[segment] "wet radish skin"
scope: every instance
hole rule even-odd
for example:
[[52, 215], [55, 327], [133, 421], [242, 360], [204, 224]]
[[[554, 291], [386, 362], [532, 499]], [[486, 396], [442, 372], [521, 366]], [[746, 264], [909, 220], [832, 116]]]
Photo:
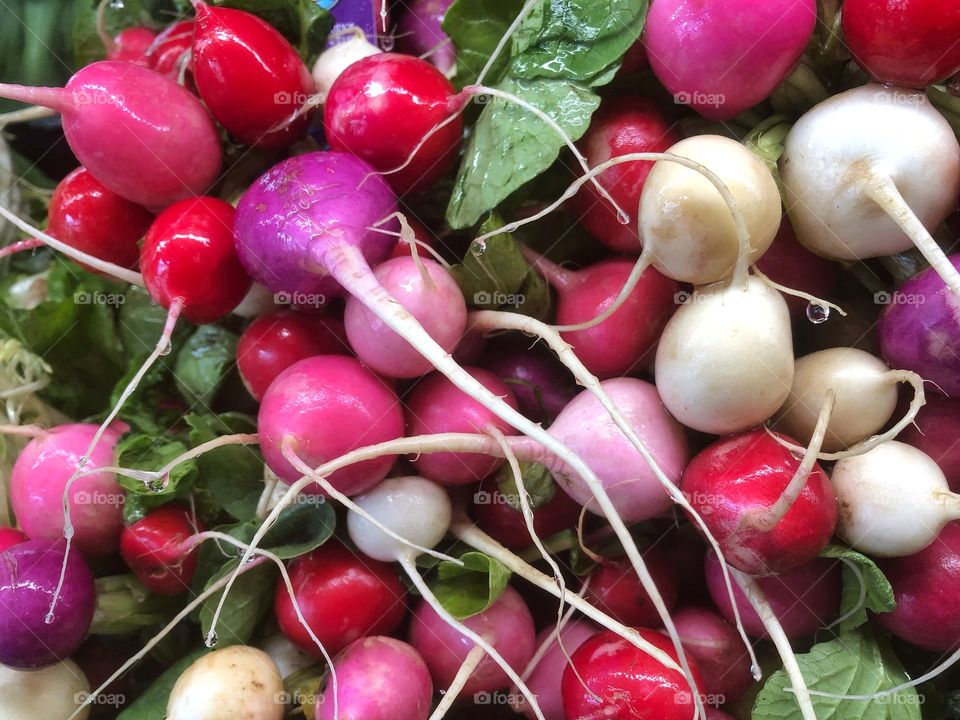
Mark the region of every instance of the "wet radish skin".
[[[593, 605], [605, 613], [628, 626], [654, 628], [661, 627], [662, 621], [649, 596], [644, 589], [631, 564], [622, 560], [608, 560], [594, 569], [589, 576], [589, 585], [585, 597]], [[679, 593], [678, 578], [670, 557], [656, 546], [643, 551], [643, 559], [669, 611], [676, 605]]]
[[714, 611], [701, 607], [686, 607], [674, 612], [673, 619], [683, 647], [696, 663], [704, 680], [703, 692], [718, 698], [723, 698], [723, 702], [736, 702], [753, 682], [750, 657], [736, 629]]

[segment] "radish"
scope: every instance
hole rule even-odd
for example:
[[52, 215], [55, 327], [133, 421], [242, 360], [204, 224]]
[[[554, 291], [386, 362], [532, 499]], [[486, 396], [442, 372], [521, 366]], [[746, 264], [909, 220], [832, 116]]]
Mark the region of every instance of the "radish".
[[960, 606], [955, 600], [960, 589], [960, 524], [952, 522], [943, 527], [936, 540], [915, 554], [906, 557], [883, 559], [878, 564], [892, 586], [896, 605], [894, 611], [874, 615], [879, 624], [898, 637], [916, 646], [940, 653], [955, 651], [960, 643]]
[[313, 93], [313, 81], [309, 71], [294, 48], [273, 26], [257, 16], [242, 10], [212, 6], [201, 0], [195, 0], [196, 23], [192, 49], [192, 71], [200, 96], [218, 122], [242, 144], [265, 148], [282, 148], [303, 136], [309, 126], [309, 115], [298, 112]]
[[[658, 613], [629, 564], [620, 560], [605, 560], [592, 571], [584, 582], [586, 599], [607, 614], [628, 626], [656, 628], [661, 624]], [[679, 592], [678, 579], [667, 554], [655, 546], [644, 551], [644, 560], [668, 608], [672, 610], [676, 604]]]
[[[483, 432], [492, 427], [502, 432], [513, 433], [512, 429], [484, 406], [464, 393], [441, 374], [433, 374], [421, 381], [406, 399], [407, 435], [416, 435], [461, 432]], [[424, 477], [445, 485], [454, 485], [475, 482], [491, 474], [501, 464], [499, 460], [484, 455], [456, 453], [426, 454], [414, 460], [413, 465]], [[467, 372], [491, 392], [513, 408], [518, 407], [509, 387], [487, 371], [477, 368], [466, 368]]]
[[[291, 482], [302, 476], [284, 455], [284, 444], [299, 455], [308, 466], [315, 467], [363, 444], [388, 440], [403, 436], [403, 413], [393, 389], [351, 357], [325, 355], [302, 360], [281, 373], [268, 389], [261, 402], [258, 418], [258, 430], [262, 451], [267, 464], [281, 479]], [[375, 485], [385, 477], [394, 463], [395, 457], [387, 456], [340, 470], [329, 477], [329, 482], [348, 495], [356, 494]]]
[[883, 0], [848, 0], [843, 4], [842, 25], [844, 38], [854, 60], [878, 82], [917, 88], [924, 88], [936, 81], [946, 79], [960, 71], [960, 51], [955, 40], [960, 31], [960, 8], [948, 0], [905, 0], [892, 4]]
[[349, 34], [346, 39], [331, 45], [318, 57], [313, 66], [311, 73], [316, 90], [321, 97], [326, 98], [336, 79], [352, 64], [362, 59], [382, 52], [379, 48], [369, 42], [362, 30], [356, 27], [344, 30]]
[[[82, 68], [68, 82], [65, 88], [36, 88], [0, 83], [0, 97], [50, 107], [63, 115], [64, 131], [69, 145], [83, 166], [108, 188], [129, 201], [154, 209], [160, 209], [180, 199], [205, 192], [217, 178], [222, 164], [222, 150], [215, 126], [206, 110], [192, 94], [174, 82], [149, 69], [125, 62], [100, 61]], [[143, 172], [144, 152], [149, 153], [151, 172]]]
[[267, 654], [253, 647], [235, 645], [208, 653], [195, 660], [179, 677], [171, 690], [166, 709], [166, 720], [234, 720], [240, 716], [258, 720], [282, 720], [286, 706], [278, 700], [284, 693], [283, 681], [276, 666]]
[[[687, 720], [699, 716], [694, 699], [697, 691], [680, 673], [663, 667], [622, 638], [609, 631], [601, 631], [584, 642], [572, 655], [571, 662], [563, 672], [561, 687], [565, 717], [569, 719], [641, 717], [646, 714], [659, 720]], [[669, 654], [675, 653], [666, 637], [653, 630], [641, 629], [640, 635]], [[703, 687], [698, 670], [692, 667], [697, 687]]]
[[[41, 669], [29, 670], [20, 670], [0, 665], [0, 720], [65, 720], [77, 708], [78, 698], [89, 695], [90, 686], [86, 676], [78, 665], [68, 658]], [[86, 720], [91, 710], [87, 708], [73, 717], [79, 720]]]
[[111, 41], [110, 45], [104, 45], [107, 49], [106, 59], [112, 61], [122, 61], [142, 64], [146, 54], [157, 35], [153, 30], [145, 27], [132, 27], [120, 31]]
[[54, 663], [73, 654], [85, 638], [93, 618], [95, 603], [95, 588], [93, 576], [85, 561], [74, 553], [66, 563], [59, 611], [52, 617], [48, 616], [49, 598], [57, 585], [62, 562], [66, 559], [64, 542], [34, 539], [14, 546], [0, 554], [0, 664], [19, 669], [36, 668]]
[[303, 313], [286, 310], [278, 310], [260, 316], [245, 329], [237, 344], [237, 365], [245, 386], [255, 399], [261, 400], [269, 386], [278, 375], [298, 361], [318, 355], [350, 353], [342, 320], [332, 314]]
[[960, 294], [960, 276], [928, 233], [956, 209], [960, 192], [960, 145], [949, 124], [923, 94], [872, 84], [834, 95], [807, 112], [791, 129], [779, 164], [790, 219], [799, 241], [814, 253], [833, 260], [858, 260], [901, 252], [915, 245], [955, 294]]
[[[593, 168], [613, 157], [640, 152], [663, 152], [681, 140], [655, 103], [646, 98], [633, 95], [616, 95], [604, 99], [600, 108], [593, 116], [586, 134], [577, 144], [585, 156], [589, 167]], [[603, 198], [592, 185], [585, 185], [573, 199], [572, 204], [583, 225], [592, 236], [612, 249], [621, 252], [640, 253], [642, 245], [635, 222], [624, 224], [613, 205]], [[642, 189], [654, 163], [641, 161], [628, 163], [610, 168], [597, 177], [619, 206], [633, 213], [639, 205]]]
[[[493, 476], [483, 482], [472, 497], [471, 514], [481, 528], [498, 542], [511, 549], [523, 549], [531, 545], [531, 535], [526, 525], [521, 510], [515, 507], [517, 503], [516, 498], [511, 498], [513, 505], [491, 481], [497, 476]], [[549, 501], [534, 510], [533, 515], [533, 523], [536, 534], [541, 537], [547, 537], [566, 529], [573, 528], [576, 524], [582, 508], [565, 493], [557, 488]]]
[[[63, 498], [67, 498], [70, 520], [70, 533], [79, 550], [89, 557], [101, 557], [117, 551], [122, 529], [123, 492], [113, 473], [97, 471], [113, 465], [114, 447], [128, 427], [122, 423], [111, 425], [102, 435], [102, 441], [91, 454], [88, 449], [98, 430], [96, 425], [84, 423], [63, 425], [38, 433], [19, 454], [10, 475], [11, 504], [23, 531], [32, 540], [56, 540], [67, 532], [62, 504]], [[88, 456], [85, 476], [72, 481], [81, 459]]]
[[[445, 351], [452, 352], [465, 332], [467, 323], [467, 310], [463, 295], [453, 276], [438, 263], [428, 259], [406, 257], [387, 260], [376, 267], [373, 273], [384, 289], [413, 316]], [[347, 336], [359, 359], [374, 371], [386, 376], [400, 378], [413, 378], [426, 374], [433, 369], [431, 363], [399, 335], [389, 328], [378, 315], [354, 296], [347, 301], [344, 317]]]
[[192, 19], [176, 21], [164, 30], [155, 38], [144, 57], [147, 66], [159, 73], [172, 79], [176, 79], [181, 71], [181, 65], [192, 47], [196, 24]]
[[[879, 331], [881, 348], [884, 359], [894, 367], [912, 370], [931, 382], [944, 393], [953, 397], [960, 397], [960, 330], [957, 325], [960, 314], [960, 301], [945, 284], [937, 270], [930, 268], [909, 279], [892, 297], [890, 303], [880, 316]], [[960, 255], [951, 255], [948, 265], [955, 269], [960, 269]]]
[[832, 476], [840, 510], [837, 532], [840, 537], [855, 548], [873, 556], [896, 557], [915, 554], [932, 542], [949, 521], [960, 519], [960, 496], [951, 492], [943, 472], [931, 458], [918, 449], [897, 441], [888, 441], [861, 455], [842, 459], [835, 465]]
[[[820, 467], [802, 468], [801, 461], [764, 430], [757, 429], [719, 440], [699, 453], [684, 470], [681, 488], [719, 542], [725, 561], [741, 571], [755, 576], [784, 574], [800, 567], [817, 557], [830, 540], [837, 525], [837, 501], [829, 478]], [[799, 476], [799, 486], [794, 486], [794, 479]]]
[[[406, 591], [393, 569], [384, 563], [362, 559], [339, 543], [329, 542], [312, 552], [290, 562], [289, 571], [295, 598], [307, 622], [329, 652], [335, 653], [363, 636], [393, 633], [404, 618]], [[283, 583], [277, 584], [274, 608], [281, 631], [303, 651], [318, 657], [316, 644], [299, 621]]]
[[20, 530], [10, 527], [0, 527], [0, 552], [23, 542], [27, 540], [27, 536]]
[[[426, 720], [430, 714], [433, 690], [430, 674], [424, 661], [412, 646], [390, 637], [373, 636], [355, 640], [334, 661], [338, 679], [336, 691], [329, 684], [315, 709], [315, 720], [336, 720], [335, 706], [339, 708], [339, 717], [369, 720]], [[337, 703], [333, 702], [329, 695], [337, 692]]]
[[159, 595], [178, 595], [188, 590], [196, 568], [198, 547], [186, 553], [182, 552], [183, 544], [196, 533], [203, 531], [203, 526], [187, 507], [176, 503], [170, 503], [151, 511], [144, 517], [123, 530], [120, 540], [120, 551], [124, 561], [148, 590]]
[[[753, 681], [749, 655], [743, 648], [736, 630], [712, 610], [699, 607], [684, 607], [674, 614], [675, 624], [685, 647], [693, 658], [702, 676], [704, 692], [724, 703], [734, 703], [745, 693]], [[708, 713], [708, 720], [713, 720], [713, 715]]]
[[759, 5], [736, 0], [660, 0], [652, 5], [645, 24], [644, 41], [651, 66], [658, 79], [674, 96], [675, 102], [689, 105], [705, 117], [716, 120], [728, 120], [768, 98], [793, 69], [804, 51], [816, 27], [817, 5], [813, 0], [777, 0]]
[[454, 46], [442, 28], [442, 23], [446, 12], [454, 0], [413, 0], [405, 9], [398, 23], [398, 43], [401, 51], [427, 59], [443, 73], [447, 75], [454, 73], [456, 65], [456, 55]]
[[276, 665], [281, 676], [285, 679], [294, 674], [311, 667], [316, 663], [314, 657], [304, 652], [299, 648], [284, 635], [278, 632], [261, 643], [260, 648], [269, 655]]
[[927, 403], [916, 416], [913, 424], [905, 429], [899, 436], [899, 440], [919, 449], [935, 460], [943, 471], [953, 492], [960, 489], [960, 445], [955, 441], [960, 432], [955, 425], [960, 417], [960, 400], [933, 395], [927, 398]]
[[55, 188], [48, 210], [48, 232], [68, 245], [125, 268], [136, 269], [140, 255], [139, 243], [153, 220], [153, 215], [141, 206], [127, 200], [108, 189], [85, 168], [80, 167], [65, 177]]

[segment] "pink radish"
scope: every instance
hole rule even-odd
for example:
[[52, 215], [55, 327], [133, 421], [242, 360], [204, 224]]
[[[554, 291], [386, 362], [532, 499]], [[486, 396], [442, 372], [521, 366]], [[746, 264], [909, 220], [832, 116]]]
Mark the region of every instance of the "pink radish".
[[904, 430], [898, 439], [919, 449], [933, 459], [942, 469], [953, 492], [960, 490], [960, 444], [955, 442], [960, 432], [956, 425], [960, 416], [960, 400], [933, 395], [927, 398], [927, 403], [919, 412], [913, 424]]
[[685, 607], [674, 613], [674, 620], [684, 645], [695, 661], [704, 681], [703, 691], [727, 703], [735, 702], [744, 694], [753, 681], [749, 655], [744, 649], [736, 630], [719, 616], [715, 611], [698, 607]]

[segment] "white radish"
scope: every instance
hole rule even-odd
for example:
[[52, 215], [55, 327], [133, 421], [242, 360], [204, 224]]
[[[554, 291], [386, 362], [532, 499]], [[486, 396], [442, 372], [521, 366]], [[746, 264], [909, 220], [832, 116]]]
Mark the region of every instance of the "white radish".
[[[89, 695], [90, 691], [89, 683], [84, 673], [72, 660], [68, 659], [36, 670], [19, 670], [0, 665], [0, 720], [66, 720]], [[74, 717], [85, 720], [89, 715], [91, 709], [87, 706]]]

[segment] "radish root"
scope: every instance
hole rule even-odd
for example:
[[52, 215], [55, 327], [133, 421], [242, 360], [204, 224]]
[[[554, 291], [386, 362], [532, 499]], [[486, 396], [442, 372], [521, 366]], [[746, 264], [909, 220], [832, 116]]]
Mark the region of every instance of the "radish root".
[[483, 648], [477, 645], [471, 649], [460, 668], [448, 687], [436, 708], [430, 716], [428, 720], [441, 720], [456, 700], [463, 688], [486, 654]]

